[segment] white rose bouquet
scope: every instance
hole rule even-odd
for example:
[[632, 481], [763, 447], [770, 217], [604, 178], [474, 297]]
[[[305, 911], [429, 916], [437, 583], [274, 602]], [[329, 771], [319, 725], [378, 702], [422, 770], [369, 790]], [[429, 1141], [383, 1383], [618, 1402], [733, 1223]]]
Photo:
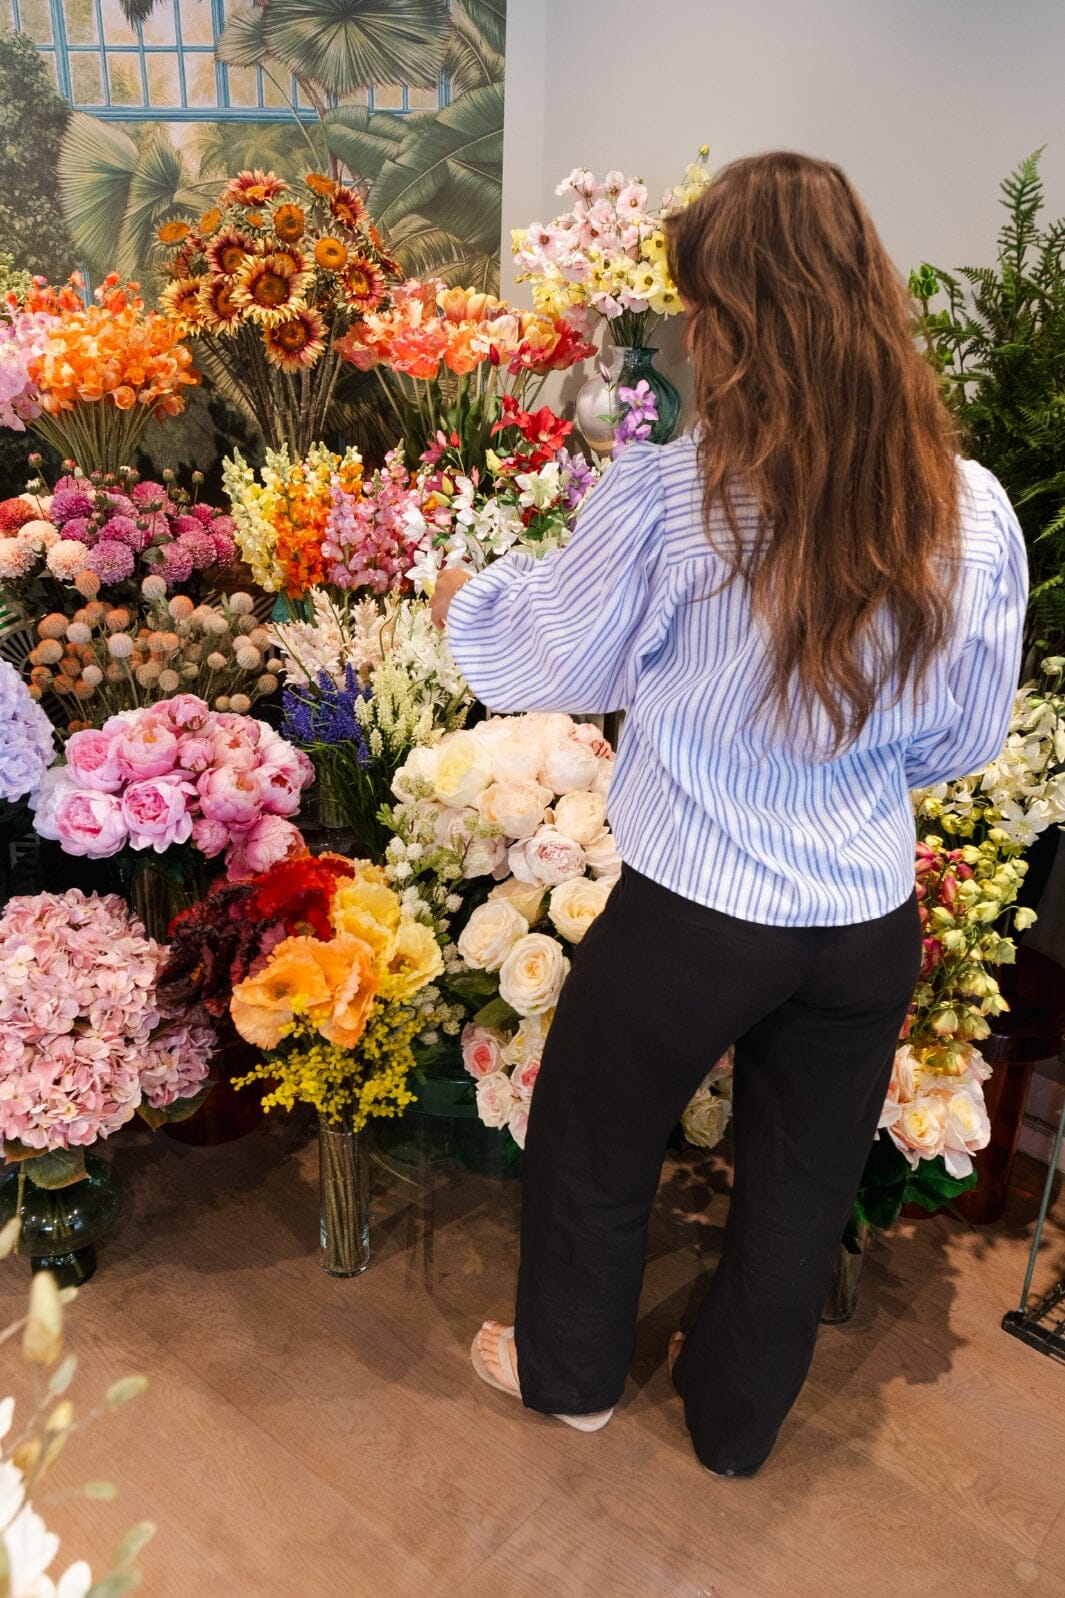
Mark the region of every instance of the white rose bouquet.
[[445, 987], [468, 1017], [461, 1038], [462, 1060], [471, 1077], [480, 1118], [487, 1126], [505, 1129], [523, 1148], [530, 1102], [548, 1029], [570, 966], [569, 949], [581, 941], [604, 906], [622, 868], [607, 821], [607, 797], [615, 755], [595, 725], [576, 723], [567, 715], [531, 714], [492, 719], [446, 736], [433, 746], [416, 748], [396, 774], [393, 791], [399, 803], [385, 816], [394, 833], [387, 849], [387, 869], [411, 911], [434, 926], [445, 953]]

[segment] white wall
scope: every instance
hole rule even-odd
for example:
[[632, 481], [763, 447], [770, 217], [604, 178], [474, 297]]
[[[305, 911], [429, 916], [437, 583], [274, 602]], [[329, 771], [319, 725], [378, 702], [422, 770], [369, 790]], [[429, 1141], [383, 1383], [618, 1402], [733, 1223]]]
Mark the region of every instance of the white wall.
[[770, 147], [794, 148], [840, 162], [861, 191], [897, 263], [905, 270], [926, 258], [947, 267], [990, 259], [999, 222], [996, 185], [1031, 150], [1049, 143], [1043, 164], [1052, 214], [1065, 214], [1065, 122], [1060, 111], [1065, 56], [1065, 4], [1060, 0], [742, 0], [510, 0], [507, 54], [503, 293], [508, 289], [509, 228], [554, 215], [553, 185], [577, 164], [638, 172], [654, 190], [667, 188], [705, 141], [714, 164]]

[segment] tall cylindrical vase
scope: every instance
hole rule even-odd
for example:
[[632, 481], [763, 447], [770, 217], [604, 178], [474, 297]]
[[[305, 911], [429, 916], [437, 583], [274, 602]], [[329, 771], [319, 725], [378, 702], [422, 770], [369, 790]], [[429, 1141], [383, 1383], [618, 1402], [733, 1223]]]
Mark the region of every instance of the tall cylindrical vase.
[[852, 1318], [856, 1310], [860, 1291], [862, 1268], [871, 1237], [868, 1227], [860, 1226], [855, 1246], [848, 1241], [840, 1243], [821, 1314], [821, 1324], [844, 1324]]
[[333, 1277], [351, 1277], [366, 1271], [370, 1255], [370, 1158], [369, 1142], [365, 1131], [355, 1132], [345, 1123], [332, 1123], [321, 1116], [319, 1123], [320, 1243], [322, 1268]]

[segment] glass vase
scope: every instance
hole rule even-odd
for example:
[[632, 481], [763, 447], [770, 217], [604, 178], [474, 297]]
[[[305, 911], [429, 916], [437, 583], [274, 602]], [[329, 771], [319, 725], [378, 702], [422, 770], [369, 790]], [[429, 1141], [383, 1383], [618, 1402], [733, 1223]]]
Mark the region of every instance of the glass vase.
[[822, 1324], [844, 1324], [852, 1318], [856, 1310], [860, 1292], [862, 1267], [870, 1239], [868, 1228], [858, 1227], [857, 1248], [842, 1241], [838, 1250], [821, 1315]]
[[366, 1131], [355, 1132], [347, 1125], [319, 1118], [320, 1258], [325, 1273], [335, 1277], [353, 1277], [367, 1270], [370, 1254], [370, 1151]]
[[586, 380], [577, 397], [575, 412], [577, 424], [587, 444], [596, 454], [607, 454], [613, 449], [615, 429], [614, 419], [619, 407], [617, 392], [620, 387], [635, 387], [641, 380], [646, 381], [655, 395], [658, 417], [651, 430], [651, 441], [660, 444], [668, 442], [674, 435], [680, 415], [681, 401], [679, 391], [653, 364], [658, 349], [647, 346], [631, 347], [613, 345], [605, 349], [593, 375]]
[[96, 1247], [112, 1229], [121, 1208], [121, 1182], [110, 1163], [89, 1152], [85, 1157], [86, 1178], [56, 1190], [37, 1186], [26, 1172], [14, 1168], [0, 1183], [0, 1224], [4, 1224], [21, 1211], [22, 1221], [19, 1251], [30, 1258], [32, 1272], [46, 1270], [55, 1276], [60, 1286], [78, 1286], [91, 1278], [97, 1267]]

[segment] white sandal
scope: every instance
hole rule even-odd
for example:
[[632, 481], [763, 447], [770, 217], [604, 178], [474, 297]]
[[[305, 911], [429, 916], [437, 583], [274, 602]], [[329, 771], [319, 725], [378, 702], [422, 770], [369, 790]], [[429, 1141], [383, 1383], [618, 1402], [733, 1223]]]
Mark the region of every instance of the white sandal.
[[[471, 1358], [474, 1370], [480, 1379], [492, 1388], [507, 1395], [520, 1399], [521, 1393], [514, 1362], [514, 1326], [502, 1328], [497, 1335], [500, 1358], [508, 1380], [502, 1381], [493, 1376], [486, 1364], [478, 1346], [479, 1333], [475, 1336], [471, 1348]], [[589, 1415], [569, 1415], [559, 1414], [553, 1417], [582, 1432], [596, 1432], [606, 1425], [613, 1413], [612, 1409]]]

